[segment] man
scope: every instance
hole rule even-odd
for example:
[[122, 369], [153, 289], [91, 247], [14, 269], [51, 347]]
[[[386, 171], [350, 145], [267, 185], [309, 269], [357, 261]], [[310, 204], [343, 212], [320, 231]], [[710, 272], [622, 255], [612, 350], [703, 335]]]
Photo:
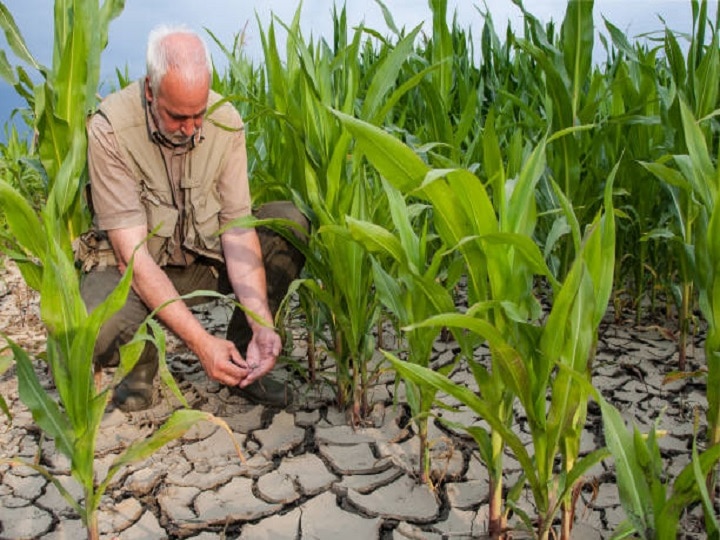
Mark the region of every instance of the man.
[[[226, 103], [207, 113], [221, 97], [209, 90], [213, 68], [206, 45], [196, 33], [183, 28], [158, 27], [150, 33], [147, 51], [147, 75], [143, 80], [107, 97], [88, 123], [88, 159], [91, 201], [98, 237], [106, 236], [113, 251], [103, 254], [97, 250], [84, 263], [89, 272], [83, 279], [82, 295], [90, 311], [99, 304], [116, 285], [134, 255], [132, 289], [125, 306], [102, 328], [95, 350], [95, 360], [102, 365], [117, 365], [119, 347], [130, 339], [150, 311], [183, 294], [200, 289], [234, 293], [241, 304], [265, 321], [260, 324], [236, 308], [225, 340], [207, 332], [182, 300], [171, 302], [159, 311], [158, 318], [195, 353], [210, 379], [240, 389], [240, 393], [254, 401], [282, 407], [290, 402], [285, 387], [270, 379], [261, 379], [274, 368], [282, 343], [272, 324], [274, 312], [303, 265], [302, 255], [279, 235], [234, 227], [217, 234], [227, 224], [251, 212], [247, 175], [245, 138], [242, 120], [234, 108]], [[124, 411], [142, 410], [152, 405], [153, 381], [158, 369], [157, 350], [148, 344], [135, 367], [117, 387], [112, 400]], [[258, 217], [284, 217], [296, 221], [307, 230], [307, 221], [290, 203], [272, 203], [260, 209]]]

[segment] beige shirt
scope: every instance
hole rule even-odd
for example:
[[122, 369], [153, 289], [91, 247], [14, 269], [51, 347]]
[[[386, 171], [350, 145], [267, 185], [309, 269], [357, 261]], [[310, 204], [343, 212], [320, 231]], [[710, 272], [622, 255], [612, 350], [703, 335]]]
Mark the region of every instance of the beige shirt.
[[[88, 165], [91, 188], [91, 201], [96, 227], [101, 230], [108, 230], [147, 225], [146, 214], [140, 198], [140, 185], [125, 162], [112, 126], [102, 114], [94, 114], [88, 124]], [[227, 135], [233, 137], [230, 154], [217, 186], [223, 206], [219, 218], [221, 228], [235, 219], [249, 215], [251, 211], [251, 202], [247, 174], [247, 161], [244, 129]], [[149, 138], [148, 144], [153, 144], [162, 155], [180, 216], [175, 233], [177, 249], [167, 264], [178, 265], [189, 264], [196, 258], [182, 247], [183, 213], [184, 202], [182, 191], [178, 187], [184, 172], [186, 160], [192, 151], [192, 145], [174, 148], [159, 143]], [[154, 122], [150, 119], [149, 133], [155, 130]], [[202, 136], [197, 144], [203, 144]]]

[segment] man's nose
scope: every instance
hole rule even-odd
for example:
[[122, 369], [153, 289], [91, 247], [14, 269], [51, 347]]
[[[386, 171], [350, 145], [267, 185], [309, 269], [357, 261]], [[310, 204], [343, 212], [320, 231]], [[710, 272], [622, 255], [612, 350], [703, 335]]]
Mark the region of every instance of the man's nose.
[[183, 121], [180, 128], [183, 134], [188, 137], [193, 135], [197, 129], [196, 124], [196, 119], [190, 118], [184, 121]]

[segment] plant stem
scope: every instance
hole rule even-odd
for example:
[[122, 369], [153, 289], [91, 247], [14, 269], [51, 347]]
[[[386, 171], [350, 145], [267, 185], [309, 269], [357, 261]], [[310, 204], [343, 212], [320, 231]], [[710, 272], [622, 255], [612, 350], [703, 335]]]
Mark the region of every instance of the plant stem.
[[679, 327], [678, 350], [679, 356], [678, 369], [685, 372], [687, 363], [686, 356], [687, 341], [689, 330], [689, 312], [690, 298], [692, 294], [692, 283], [687, 281], [683, 283], [682, 291], [681, 310], [679, 316]]
[[94, 510], [88, 517], [87, 526], [88, 540], [99, 540], [99, 531], [97, 518], [97, 514]]
[[420, 471], [421, 481], [425, 484], [429, 485], [430, 479], [430, 459], [428, 443], [428, 417], [423, 417], [418, 420], [418, 422], [420, 453]]
[[490, 473], [489, 523], [488, 528], [491, 537], [496, 540], [504, 537], [504, 532], [506, 524], [503, 511], [502, 480], [502, 465], [503, 457], [502, 452], [504, 444], [501, 436], [493, 431], [491, 434], [491, 438], [493, 457], [493, 469]]
[[308, 332], [306, 341], [307, 345], [307, 354], [308, 362], [309, 378], [310, 382], [315, 382], [317, 374], [316, 373], [316, 367], [315, 344], [315, 336], [314, 331], [310, 330]]

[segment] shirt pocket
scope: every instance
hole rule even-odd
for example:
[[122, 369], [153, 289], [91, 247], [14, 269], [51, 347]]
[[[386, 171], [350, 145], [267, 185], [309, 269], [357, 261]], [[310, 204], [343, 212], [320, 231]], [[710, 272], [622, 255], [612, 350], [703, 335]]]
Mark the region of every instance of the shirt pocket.
[[216, 191], [211, 189], [205, 196], [195, 196], [192, 204], [195, 221], [194, 225], [197, 229], [199, 241], [205, 249], [216, 250], [220, 247], [220, 236], [218, 235], [220, 219], [220, 212], [222, 207], [220, 198]]
[[177, 208], [172, 204], [172, 194], [170, 190], [150, 189], [144, 183], [141, 188], [141, 200], [145, 208], [148, 227], [148, 231], [159, 237], [165, 238], [169, 238], [173, 236], [176, 228], [179, 215]]

